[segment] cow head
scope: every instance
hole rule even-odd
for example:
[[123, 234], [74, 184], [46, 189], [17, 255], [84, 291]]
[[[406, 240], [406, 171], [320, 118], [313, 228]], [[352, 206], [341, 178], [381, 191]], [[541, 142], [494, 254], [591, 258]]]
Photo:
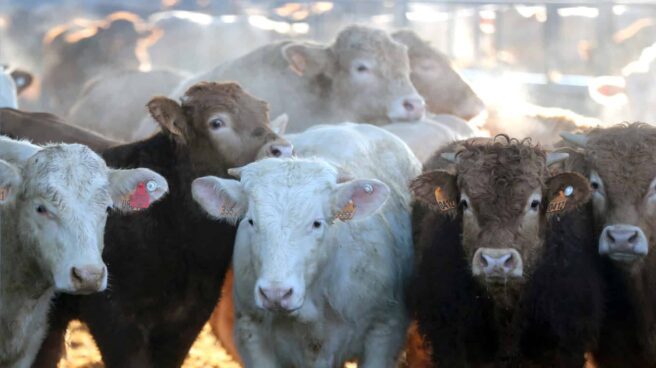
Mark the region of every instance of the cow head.
[[524, 141], [510, 140], [502, 143], [498, 137], [494, 142], [478, 143], [466, 143], [463, 149], [456, 154], [447, 153], [442, 156], [455, 162], [455, 174], [440, 170], [426, 172], [413, 181], [411, 189], [417, 200], [444, 215], [460, 215], [462, 219], [462, 246], [471, 266], [472, 275], [491, 290], [521, 286], [530, 275], [543, 253], [547, 216], [563, 212], [575, 207], [588, 199], [590, 190], [586, 178], [574, 173], [564, 173], [549, 177], [547, 169], [548, 165], [567, 158], [567, 154], [559, 153], [546, 154], [543, 150]]
[[[187, 145], [191, 151], [199, 156], [203, 162], [210, 158], [218, 164], [229, 167], [244, 165], [262, 156], [287, 157], [292, 155], [292, 145], [273, 131], [269, 125], [268, 104], [248, 94], [237, 83], [209, 83], [203, 82], [190, 87], [182, 98], [182, 104], [165, 97], [155, 97], [147, 105], [152, 116], [160, 125], [162, 130], [182, 144]], [[217, 157], [223, 158], [224, 162], [220, 162]]]
[[384, 31], [358, 26], [350, 26], [341, 31], [333, 44], [328, 47], [303, 43], [291, 43], [282, 48], [282, 52], [290, 67], [295, 73], [324, 89], [334, 98], [334, 107], [351, 113], [347, 120], [366, 122], [389, 121], [416, 121], [424, 116], [424, 99], [417, 93], [409, 78], [410, 70], [406, 47], [392, 40]]
[[453, 68], [448, 57], [433, 48], [412, 31], [408, 30], [400, 30], [391, 35], [394, 40], [403, 44], [407, 47], [411, 71], [410, 77], [412, 82], [419, 92], [425, 98], [428, 110], [435, 114], [451, 114], [467, 120], [471, 119], [483, 112], [485, 107], [482, 101], [471, 88]]
[[0, 173], [15, 173], [12, 180], [0, 179], [0, 201], [11, 201], [3, 213], [3, 226], [10, 226], [10, 231], [2, 234], [12, 236], [22, 249], [15, 251], [32, 257], [40, 270], [52, 283], [57, 291], [73, 293], [87, 293], [105, 290], [107, 283], [107, 269], [101, 258], [104, 242], [104, 230], [108, 212], [113, 209], [121, 211], [133, 211], [145, 208], [169, 191], [167, 183], [163, 177], [148, 169], [115, 170], [107, 168], [104, 161], [86, 146], [61, 144], [41, 147], [0, 136], [0, 158], [8, 161], [0, 161]]
[[370, 215], [383, 205], [389, 195], [389, 187], [377, 180], [341, 180], [336, 168], [322, 161], [299, 159], [265, 159], [231, 172], [240, 177], [240, 181], [206, 177], [195, 180], [192, 187], [194, 199], [213, 217], [234, 221], [243, 218], [238, 229], [237, 247], [250, 247], [248, 252], [255, 274], [256, 281], [253, 293], [257, 306], [264, 309], [294, 312], [303, 306], [307, 287], [312, 284], [317, 273], [336, 249], [330, 227], [344, 226], [343, 222], [357, 221]]
[[592, 200], [596, 227], [599, 235], [599, 253], [621, 264], [628, 266], [638, 265], [649, 254], [656, 233], [656, 153], [653, 148], [656, 143], [656, 128], [643, 124], [632, 124], [593, 130], [586, 135], [578, 135], [567, 133], [560, 133], [566, 140], [584, 149], [586, 164], [585, 172], [588, 176], [593, 189]]

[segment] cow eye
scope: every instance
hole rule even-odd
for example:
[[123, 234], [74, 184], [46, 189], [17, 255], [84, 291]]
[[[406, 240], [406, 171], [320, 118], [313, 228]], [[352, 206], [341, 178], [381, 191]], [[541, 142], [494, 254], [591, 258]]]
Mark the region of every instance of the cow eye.
[[212, 119], [209, 124], [211, 129], [216, 130], [221, 128], [225, 126], [226, 125], [224, 121], [223, 120], [219, 118], [214, 118], [216, 119]]
[[365, 65], [363, 64], [359, 64], [356, 69], [359, 73], [363, 73], [368, 71], [370, 69]]
[[106, 212], [109, 213], [110, 213], [110, 212], [112, 209], [111, 205], [110, 207], [109, 205], [106, 209]]
[[36, 212], [41, 215], [47, 215], [48, 213], [48, 211], [44, 205], [38, 205], [36, 208]]
[[317, 220], [315, 221], [314, 221], [312, 226], [313, 226], [314, 229], [318, 229], [322, 227], [322, 222], [318, 220]]
[[538, 209], [541, 203], [541, 201], [537, 200], [533, 200], [531, 203], [531, 209], [535, 209], [534, 210]]
[[253, 220], [249, 218], [248, 221], [249, 225], [254, 226], [254, 222]]
[[460, 202], [460, 206], [461, 206], [463, 210], [467, 210], [469, 208], [469, 204], [467, 200], [466, 199], [462, 199]]
[[594, 190], [598, 190], [599, 188], [599, 183], [595, 181], [593, 181], [591, 182], [591, 186]]

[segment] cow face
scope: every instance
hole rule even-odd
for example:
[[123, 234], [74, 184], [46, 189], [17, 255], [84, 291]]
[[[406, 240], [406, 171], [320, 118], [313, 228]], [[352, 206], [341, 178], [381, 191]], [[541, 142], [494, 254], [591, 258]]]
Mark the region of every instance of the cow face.
[[473, 276], [490, 289], [504, 289], [508, 286], [521, 285], [531, 273], [543, 253], [547, 215], [559, 213], [575, 207], [587, 199], [590, 191], [587, 181], [580, 174], [564, 173], [548, 178], [547, 169], [548, 164], [567, 158], [567, 154], [554, 153], [547, 155], [539, 148], [523, 142], [511, 140], [506, 143], [465, 144], [464, 149], [454, 158], [453, 154], [444, 154], [455, 161], [456, 175], [443, 171], [432, 171], [423, 174], [413, 181], [411, 188], [417, 200], [445, 215], [460, 215], [462, 219], [462, 245], [470, 263]]
[[384, 31], [358, 26], [351, 26], [340, 32], [334, 44], [328, 47], [296, 43], [290, 43], [282, 49], [283, 56], [288, 61], [290, 68], [300, 76], [316, 83], [322, 88], [329, 90], [335, 100], [334, 107], [351, 113], [345, 117], [349, 120], [364, 122], [397, 121], [416, 121], [424, 116], [424, 100], [416, 91], [409, 78], [410, 70], [406, 47], [392, 40]]
[[262, 156], [281, 157], [289, 157], [292, 153], [292, 145], [271, 130], [269, 124], [267, 103], [247, 94], [237, 83], [207, 83], [203, 82], [190, 87], [182, 98], [182, 105], [166, 97], [156, 97], [149, 102], [148, 107], [153, 118], [159, 123], [163, 130], [201, 157], [205, 157], [204, 162], [209, 157], [218, 163], [217, 156], [223, 159], [225, 166], [231, 167], [244, 165]]
[[389, 188], [382, 182], [375, 180], [354, 180], [339, 182], [336, 169], [322, 161], [287, 159], [265, 159], [239, 169], [240, 181], [206, 177], [195, 180], [192, 187], [194, 199], [212, 216], [233, 221], [243, 217], [238, 230], [236, 247], [250, 247], [248, 252], [254, 271], [256, 280], [253, 291], [256, 305], [264, 309], [291, 312], [298, 310], [303, 306], [307, 287], [313, 283], [317, 273], [336, 250], [331, 227], [340, 226], [342, 231], [349, 231], [342, 222], [361, 220], [375, 212], [386, 200], [389, 195]]
[[467, 120], [471, 119], [483, 112], [486, 106], [471, 88], [453, 68], [447, 56], [434, 49], [411, 30], [403, 30], [393, 33], [392, 38], [396, 41], [402, 43], [407, 47], [411, 71], [410, 77], [413, 84], [422, 96], [426, 97], [426, 104], [429, 111], [436, 114], [451, 114]]
[[4, 163], [3, 171], [9, 164], [23, 179], [9, 182], [2, 181], [1, 198], [15, 198], [4, 213], [3, 220], [11, 229], [24, 252], [34, 257], [43, 274], [51, 278], [56, 291], [72, 293], [87, 293], [104, 290], [107, 284], [107, 269], [101, 258], [105, 224], [109, 210], [132, 211], [147, 208], [149, 204], [163, 196], [168, 190], [167, 182], [163, 177], [147, 169], [119, 170], [108, 169], [102, 159], [85, 146], [64, 144], [40, 147], [24, 142], [13, 141], [2, 137], [0, 141], [0, 156], [12, 163]]
[[564, 138], [584, 149], [587, 166], [586, 170], [593, 190], [592, 200], [597, 231], [599, 235], [599, 253], [622, 265], [631, 267], [641, 265], [650, 251], [656, 235], [656, 155], [652, 146], [656, 143], [656, 128], [643, 124], [634, 124], [594, 130], [587, 135], [562, 134]]

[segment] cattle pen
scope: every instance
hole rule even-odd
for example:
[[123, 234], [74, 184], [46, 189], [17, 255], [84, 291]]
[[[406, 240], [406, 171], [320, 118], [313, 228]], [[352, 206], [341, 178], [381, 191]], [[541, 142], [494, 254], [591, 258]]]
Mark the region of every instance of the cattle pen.
[[656, 217], [656, 105], [656, 0], [0, 0], [0, 368], [302, 367], [425, 368], [445, 366], [606, 368], [656, 365], [656, 276], [651, 273]]

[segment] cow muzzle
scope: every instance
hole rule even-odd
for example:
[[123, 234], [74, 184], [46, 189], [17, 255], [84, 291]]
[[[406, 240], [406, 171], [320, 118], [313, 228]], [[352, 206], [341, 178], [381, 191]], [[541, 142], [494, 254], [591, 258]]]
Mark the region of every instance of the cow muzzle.
[[648, 253], [648, 241], [644, 233], [639, 227], [626, 224], [615, 224], [604, 227], [599, 240], [599, 255], [606, 255], [614, 261], [625, 263], [630, 263], [647, 255]]
[[260, 308], [275, 312], [290, 313], [300, 309], [303, 303], [303, 297], [301, 291], [290, 284], [274, 282], [265, 282], [261, 281], [256, 283], [255, 290], [255, 297], [256, 305]]
[[77, 294], [90, 294], [90, 293], [103, 291], [106, 287], [107, 283], [107, 270], [105, 265], [83, 265], [85, 266], [72, 267], [70, 271], [70, 276], [72, 288], [72, 293]]
[[388, 111], [388, 118], [393, 121], [409, 121], [407, 122], [417, 121], [423, 118], [425, 113], [425, 99], [416, 93], [399, 98], [393, 102]]
[[521, 256], [516, 249], [508, 248], [479, 248], [475, 253], [472, 262], [472, 271], [474, 276], [484, 277], [489, 282], [501, 281], [504, 282], [509, 279], [514, 278], [521, 278], [523, 275], [523, 262]]

